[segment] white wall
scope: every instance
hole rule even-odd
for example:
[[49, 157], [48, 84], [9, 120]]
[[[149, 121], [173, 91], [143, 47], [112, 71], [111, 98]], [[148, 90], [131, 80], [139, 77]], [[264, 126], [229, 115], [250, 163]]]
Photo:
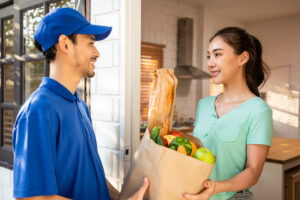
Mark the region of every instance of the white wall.
[[[280, 19], [261, 21], [251, 23], [247, 23], [247, 30], [252, 33], [260, 39], [262, 43], [264, 52], [263, 51], [263, 56], [266, 63], [273, 69], [277, 68], [290, 67], [290, 73], [286, 78], [279, 81], [272, 82], [272, 84], [282, 87], [286, 85], [286, 84], [290, 85], [293, 89], [298, 90], [299, 88], [300, 58], [299, 53], [300, 37], [300, 16], [294, 16], [296, 17], [291, 17]], [[271, 85], [269, 83], [265, 89], [270, 89]], [[273, 74], [277, 76], [277, 74]]]
[[95, 71], [95, 77], [91, 79], [91, 114], [98, 144], [99, 152], [104, 168], [106, 176], [115, 187], [120, 190], [130, 164], [130, 160], [138, 145], [139, 141], [139, 106], [131, 106], [134, 105], [139, 105], [140, 57], [140, 23], [141, 17], [140, 13], [141, 7], [141, 0], [128, 1], [118, 0], [91, 0], [91, 22], [95, 24], [111, 26], [113, 27], [111, 35], [105, 41], [96, 42], [96, 46], [99, 51], [101, 56], [97, 61]]
[[0, 200], [9, 200], [13, 199], [13, 171], [5, 168], [4, 167], [0, 167]]
[[[198, 7], [190, 4], [186, 1], [178, 0], [142, 0], [142, 42], [147, 42], [159, 44], [163, 44], [166, 46], [164, 50], [164, 67], [169, 68], [174, 68], [177, 63], [177, 19], [183, 17], [188, 17], [193, 19], [194, 27], [193, 38], [194, 42], [193, 49], [193, 65], [199, 67], [202, 65], [202, 50], [203, 14], [202, 7]], [[198, 101], [201, 96], [201, 81], [197, 80], [179, 80], [176, 97], [176, 106], [175, 110], [179, 112], [177, 113], [184, 118], [195, 117], [196, 110]]]
[[[120, 64], [119, 59], [113, 59], [114, 56], [119, 55], [120, 47], [120, 20], [119, 1], [112, 1], [109, 3], [105, 3], [102, 1], [91, 1], [91, 22], [94, 24], [113, 26], [112, 34], [105, 40], [100, 42], [96, 42], [96, 46], [100, 53], [100, 59], [97, 60], [95, 71], [95, 77], [91, 79], [91, 115], [98, 144], [99, 152], [105, 172], [106, 176], [111, 179], [117, 179], [119, 175], [118, 171], [120, 167], [120, 160], [122, 156], [120, 150]], [[116, 181], [114, 184], [116, 187], [120, 183]]]
[[274, 129], [275, 135], [283, 137], [295, 138], [299, 138], [299, 110], [300, 62], [299, 50], [300, 42], [300, 16], [295, 16], [286, 18], [248, 23], [246, 26], [248, 31], [259, 38], [262, 43], [263, 49], [263, 57], [265, 61], [271, 69], [271, 74], [270, 78], [262, 89], [262, 91], [268, 91], [268, 95], [267, 100], [273, 109]]

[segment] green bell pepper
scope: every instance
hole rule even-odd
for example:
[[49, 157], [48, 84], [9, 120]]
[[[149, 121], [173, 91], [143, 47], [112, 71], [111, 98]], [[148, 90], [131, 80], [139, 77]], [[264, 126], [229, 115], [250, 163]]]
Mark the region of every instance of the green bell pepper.
[[176, 147], [176, 150], [180, 145], [184, 146], [187, 152], [187, 155], [191, 155], [190, 154], [192, 150], [192, 146], [188, 140], [189, 139], [187, 139], [183, 137], [176, 137], [173, 142], [173, 143]]
[[192, 150], [192, 145], [189, 143], [183, 144], [184, 148], [185, 147], [187, 154], [188, 155], [190, 155]]

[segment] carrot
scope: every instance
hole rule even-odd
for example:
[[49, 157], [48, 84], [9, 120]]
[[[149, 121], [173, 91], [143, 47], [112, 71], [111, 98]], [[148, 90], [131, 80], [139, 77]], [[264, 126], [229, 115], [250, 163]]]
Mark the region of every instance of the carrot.
[[190, 143], [192, 146], [192, 150], [190, 156], [193, 156], [194, 152], [197, 150], [197, 146], [195, 144], [195, 142], [194, 144], [191, 140]]
[[183, 154], [187, 155], [187, 153], [185, 147], [183, 145], [179, 145], [181, 146], [178, 146], [177, 151]]

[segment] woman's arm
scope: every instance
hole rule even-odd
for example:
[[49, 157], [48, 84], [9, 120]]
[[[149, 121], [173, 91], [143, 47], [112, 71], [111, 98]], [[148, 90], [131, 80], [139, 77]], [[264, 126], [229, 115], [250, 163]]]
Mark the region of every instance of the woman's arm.
[[213, 195], [222, 192], [228, 192], [244, 190], [256, 184], [258, 181], [261, 173], [269, 150], [269, 146], [265, 145], [255, 144], [247, 144], [247, 160], [245, 170], [233, 177], [229, 179], [222, 181], [216, 182], [212, 180], [206, 181], [204, 184], [205, 190], [197, 195], [193, 195], [185, 194], [184, 197], [189, 200], [205, 199], [209, 199]]
[[268, 153], [269, 147], [270, 146], [254, 144], [250, 144], [248, 145], [247, 146], [247, 161], [245, 170], [233, 177], [224, 181], [217, 182], [216, 185], [216, 192], [214, 193], [227, 192], [238, 191], [246, 189], [256, 184], [258, 181], [261, 173]]

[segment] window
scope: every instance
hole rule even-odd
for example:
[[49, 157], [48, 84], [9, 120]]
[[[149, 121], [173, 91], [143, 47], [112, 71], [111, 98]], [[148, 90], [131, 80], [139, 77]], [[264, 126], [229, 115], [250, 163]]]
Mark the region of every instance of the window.
[[273, 121], [278, 122], [297, 128], [299, 127], [299, 91], [295, 90], [291, 90], [287, 88], [283, 88], [275, 87], [271, 90], [266, 92], [265, 94], [265, 98], [264, 99], [268, 105], [272, 108], [273, 117]]
[[[49, 65], [44, 60], [44, 56], [34, 46], [33, 34], [38, 23], [45, 14], [54, 9], [60, 7], [68, 7], [75, 8], [75, 4], [82, 14], [85, 10], [85, 1], [75, 0], [33, 0], [29, 1], [19, 0], [0, 0], [0, 53], [1, 57], [0, 62], [0, 166], [12, 168], [13, 159], [12, 146], [12, 132], [15, 119], [21, 106], [24, 102], [39, 86], [43, 76], [48, 76], [49, 72]], [[79, 86], [79, 94], [85, 101], [87, 98], [86, 88], [85, 84], [88, 80], [82, 80]]]
[[156, 69], [164, 67], [163, 66], [163, 48], [166, 46], [156, 44], [146, 43], [142, 42], [141, 47], [141, 76], [140, 89], [141, 87], [140, 94], [140, 105], [141, 123], [143, 124], [147, 123], [149, 102], [150, 90], [153, 78], [153, 73]]
[[0, 62], [1, 74], [0, 78], [1, 82], [0, 88], [1, 86], [0, 98], [1, 96], [0, 113], [1, 135], [0, 139], [1, 149], [0, 148], [1, 159], [11, 160], [12, 133], [14, 121], [15, 105], [15, 92], [14, 94], [15, 82], [14, 63], [13, 59], [14, 49], [14, 19], [12, 15], [0, 18], [0, 22], [1, 26], [0, 30], [1, 38], [2, 43], [0, 43], [1, 49], [1, 58]]

